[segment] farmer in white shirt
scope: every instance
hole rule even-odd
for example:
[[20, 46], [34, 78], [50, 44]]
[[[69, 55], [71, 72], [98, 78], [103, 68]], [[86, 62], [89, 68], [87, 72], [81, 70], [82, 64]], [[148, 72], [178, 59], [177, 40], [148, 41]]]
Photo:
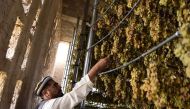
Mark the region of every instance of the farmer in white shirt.
[[108, 63], [108, 57], [101, 59], [92, 67], [92, 68], [85, 77], [82, 78], [75, 86], [72, 91], [63, 95], [60, 85], [56, 82], [50, 77], [48, 76], [38, 83], [35, 90], [36, 95], [41, 97], [44, 100], [35, 108], [38, 109], [71, 109], [73, 108], [82, 101], [83, 101], [92, 89], [93, 88], [93, 84], [92, 82], [98, 73], [104, 69], [105, 69]]

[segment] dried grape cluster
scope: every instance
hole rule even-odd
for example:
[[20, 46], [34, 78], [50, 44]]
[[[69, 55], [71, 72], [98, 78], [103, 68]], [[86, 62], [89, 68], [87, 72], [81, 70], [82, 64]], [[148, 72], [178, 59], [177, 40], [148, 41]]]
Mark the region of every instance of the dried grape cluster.
[[175, 50], [175, 52], [176, 56], [180, 58], [180, 59], [183, 63], [186, 68], [186, 73], [187, 77], [189, 77], [190, 79], [190, 24], [184, 24], [181, 29], [180, 31], [182, 38], [179, 42]]
[[190, 47], [189, 49], [190, 45], [190, 4], [186, 2], [184, 2], [181, 0], [180, 1], [180, 8], [177, 12], [179, 25], [181, 26], [180, 31], [182, 38], [179, 40], [177, 45], [175, 51], [176, 56], [180, 58], [180, 59], [183, 63], [186, 68], [186, 76], [190, 78]]

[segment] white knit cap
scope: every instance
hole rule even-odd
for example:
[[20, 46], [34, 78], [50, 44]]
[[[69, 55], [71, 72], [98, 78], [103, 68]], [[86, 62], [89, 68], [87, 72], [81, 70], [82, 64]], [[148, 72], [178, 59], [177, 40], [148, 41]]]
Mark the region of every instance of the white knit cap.
[[47, 76], [45, 77], [44, 77], [41, 81], [37, 83], [35, 90], [35, 94], [38, 96], [42, 95], [41, 94], [41, 92], [44, 87], [49, 80], [53, 80], [52, 77], [48, 76]]

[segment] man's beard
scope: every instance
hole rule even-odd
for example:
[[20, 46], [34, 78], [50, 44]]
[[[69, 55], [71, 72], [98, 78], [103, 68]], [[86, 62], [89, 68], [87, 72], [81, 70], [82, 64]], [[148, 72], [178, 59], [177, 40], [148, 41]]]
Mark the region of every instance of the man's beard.
[[57, 98], [58, 97], [62, 97], [64, 95], [62, 91], [63, 90], [59, 90], [59, 92], [56, 97]]

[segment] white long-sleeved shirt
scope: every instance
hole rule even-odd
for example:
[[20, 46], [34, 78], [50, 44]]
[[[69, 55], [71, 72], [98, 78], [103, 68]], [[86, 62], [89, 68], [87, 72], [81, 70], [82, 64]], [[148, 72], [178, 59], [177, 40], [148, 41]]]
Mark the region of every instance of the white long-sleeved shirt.
[[57, 98], [49, 100], [44, 104], [42, 109], [73, 109], [76, 105], [84, 100], [88, 94], [92, 89], [93, 88], [93, 84], [90, 80], [88, 75], [87, 75], [84, 77], [77, 83], [76, 84], [72, 91], [66, 94], [62, 97]]

